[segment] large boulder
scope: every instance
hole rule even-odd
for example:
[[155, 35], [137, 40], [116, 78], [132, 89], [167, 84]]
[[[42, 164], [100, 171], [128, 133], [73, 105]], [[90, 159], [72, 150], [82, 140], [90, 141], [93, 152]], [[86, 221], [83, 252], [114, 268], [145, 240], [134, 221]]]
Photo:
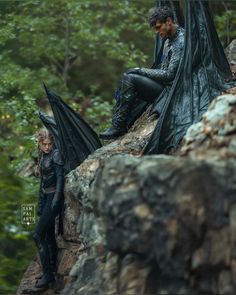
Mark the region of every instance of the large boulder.
[[82, 175], [90, 175], [86, 188], [82, 189], [84, 181], [80, 177], [84, 163], [74, 171], [78, 176], [73, 188], [73, 194], [77, 196], [83, 212], [78, 219], [78, 231], [84, 240], [85, 247], [70, 273], [71, 280], [64, 290], [63, 294], [151, 294], [235, 294], [236, 288], [235, 254], [236, 250], [235, 237], [236, 211], [236, 187], [235, 183], [236, 165], [234, 144], [236, 139], [235, 121], [236, 117], [236, 104], [235, 89], [231, 89], [229, 94], [225, 94], [213, 101], [202, 121], [190, 127], [177, 154], [173, 156], [147, 156], [120, 154], [100, 157], [103, 149], [91, 156], [88, 163], [94, 168], [91, 178], [91, 169], [87, 169]]
[[[81, 165], [67, 175], [65, 190], [64, 234], [60, 241], [59, 267], [61, 283], [60, 288], [40, 294], [54, 294], [53, 291], [69, 295], [136, 294], [234, 294], [236, 290], [236, 164], [235, 156], [236, 136], [236, 103], [235, 88], [214, 100], [200, 122], [190, 127], [176, 155], [142, 156], [142, 151], [157, 121], [147, 118], [147, 113], [136, 123], [128, 134], [96, 151]], [[21, 283], [27, 281], [28, 271]], [[18, 294], [26, 294], [19, 288]], [[33, 294], [33, 289], [27, 290]]]

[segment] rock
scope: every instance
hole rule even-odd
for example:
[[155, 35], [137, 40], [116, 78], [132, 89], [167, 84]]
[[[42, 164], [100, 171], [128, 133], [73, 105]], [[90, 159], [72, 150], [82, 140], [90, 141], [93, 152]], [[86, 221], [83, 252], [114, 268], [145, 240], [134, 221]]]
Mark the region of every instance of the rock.
[[234, 80], [235, 78], [236, 80], [236, 39], [234, 39], [227, 47], [225, 50], [226, 55], [229, 62], [229, 64], [231, 68]]
[[234, 293], [234, 288], [232, 283], [231, 274], [229, 270], [222, 270], [222, 271], [219, 275], [219, 281], [218, 286], [219, 294], [226, 294], [230, 295]]
[[122, 259], [120, 273], [118, 279], [118, 286], [119, 286], [117, 291], [122, 294], [132, 295], [133, 294], [146, 294], [146, 289], [145, 291], [147, 276], [149, 275], [150, 271], [151, 265], [147, 263], [148, 262], [143, 259], [139, 259], [141, 258], [137, 255], [133, 254], [128, 254]]
[[48, 295], [52, 295], [56, 294], [58, 288], [58, 284], [60, 284], [59, 279], [57, 284], [55, 284], [53, 288], [48, 288], [50, 289], [46, 290], [35, 288], [36, 279], [35, 277], [41, 272], [41, 268], [39, 264], [38, 259], [36, 256], [29, 266], [26, 271], [20, 285], [17, 290], [16, 295], [21, 294], [37, 294]]
[[120, 261], [119, 257], [116, 253], [112, 252], [108, 252], [106, 256], [106, 261], [104, 265], [103, 274], [103, 282], [102, 284], [104, 291], [105, 294], [114, 295], [116, 295], [116, 292], [118, 284], [120, 268]]
[[236, 148], [235, 150], [236, 142], [236, 96], [232, 94], [225, 94], [216, 98], [209, 107], [207, 112], [203, 116], [202, 121], [192, 125], [188, 130], [184, 138], [179, 154], [183, 156], [197, 157], [199, 159], [204, 159], [207, 155], [213, 159], [223, 159], [234, 158], [236, 155]]
[[21, 294], [31, 294], [37, 293], [35, 294], [52, 295], [57, 294], [64, 289], [65, 285], [69, 282], [69, 273], [73, 265], [76, 263], [78, 254], [79, 244], [66, 241], [60, 236], [57, 238], [58, 250], [59, 248], [58, 262], [59, 260], [58, 266], [57, 273], [55, 278], [56, 280], [55, 284], [50, 288], [48, 290], [44, 290], [35, 288], [36, 279], [38, 275], [42, 273], [41, 268], [38, 257], [36, 256], [27, 269], [20, 284], [16, 293], [16, 295]]
[[226, 55], [228, 60], [230, 64], [236, 64], [236, 39], [234, 39], [227, 47], [225, 50]]
[[[236, 148], [236, 89], [232, 89], [214, 100], [200, 122], [190, 127], [178, 152], [174, 155], [141, 156], [142, 150], [149, 138], [156, 121], [147, 122], [147, 112], [128, 134], [98, 150], [67, 176], [65, 189], [64, 236], [61, 243], [60, 272], [61, 280], [66, 287], [59, 293], [68, 295], [135, 294], [234, 294], [236, 290], [236, 238], [235, 234], [236, 222]], [[70, 248], [74, 254], [71, 260]], [[28, 273], [23, 277], [26, 281]]]
[[[95, 280], [99, 282], [96, 286], [104, 286], [100, 291], [108, 289], [108, 294], [120, 293], [133, 294], [139, 290], [140, 294], [144, 294], [149, 287], [154, 285], [151, 279], [153, 272], [158, 274], [155, 278], [159, 283], [155, 285], [155, 294], [165, 293], [171, 295], [174, 289], [180, 293], [193, 292], [191, 281], [198, 280], [199, 290], [207, 290], [212, 292], [218, 288], [213, 283], [218, 281], [219, 272], [231, 266], [231, 254], [229, 209], [235, 201], [234, 194], [228, 190], [233, 188], [236, 174], [236, 162], [232, 159], [217, 162], [202, 160], [185, 159], [171, 156], [148, 156], [140, 158], [124, 155], [112, 156], [109, 161], [103, 160], [91, 188], [90, 199], [96, 213], [95, 218], [100, 218], [100, 226], [105, 227], [103, 239], [107, 251], [98, 255], [95, 249], [90, 250], [93, 255], [93, 261], [100, 261], [96, 267], [100, 274], [90, 278], [92, 282], [84, 284], [82, 279], [76, 281], [71, 285], [72, 289], [67, 289], [68, 294], [76, 294], [72, 292], [79, 287], [87, 289]], [[199, 278], [199, 273], [208, 272], [216, 267], [215, 274], [208, 278]], [[83, 273], [83, 264], [79, 264], [77, 272]], [[109, 277], [113, 287], [109, 289], [106, 285]], [[111, 252], [116, 253], [111, 268]], [[112, 269], [112, 275], [107, 276], [107, 269]], [[118, 286], [119, 278], [124, 278]], [[173, 283], [165, 284], [166, 280]], [[89, 254], [86, 259], [92, 259]]]
[[[156, 122], [155, 117], [148, 118], [149, 109], [135, 122], [129, 133], [115, 141], [108, 144], [91, 155], [84, 163], [67, 175], [65, 185], [65, 193], [63, 225], [63, 236], [58, 236], [57, 241], [59, 249], [58, 259], [59, 259], [57, 282], [55, 286], [56, 292], [60, 292], [64, 288], [66, 284], [70, 284], [69, 272], [73, 277], [76, 272], [77, 265], [76, 260], [81, 261], [80, 259], [87, 253], [91, 255], [89, 262], [85, 262], [83, 272], [92, 262], [91, 257], [95, 257], [94, 266], [99, 265], [96, 255], [101, 257], [102, 261], [104, 258], [104, 230], [101, 219], [95, 215], [95, 211], [92, 203], [90, 190], [98, 169], [101, 164], [101, 159], [106, 159], [115, 154], [124, 153], [129, 153], [139, 155], [147, 142], [155, 126]], [[35, 278], [40, 271], [39, 263], [32, 262], [29, 268], [24, 274], [16, 295], [25, 294], [24, 291], [35, 293]], [[95, 284], [93, 288], [89, 291], [85, 287], [85, 292], [95, 292], [97, 285]], [[39, 271], [31, 271], [37, 268]], [[46, 292], [55, 292], [52, 290]], [[84, 279], [83, 275], [80, 279]], [[95, 271], [96, 274], [100, 272]]]

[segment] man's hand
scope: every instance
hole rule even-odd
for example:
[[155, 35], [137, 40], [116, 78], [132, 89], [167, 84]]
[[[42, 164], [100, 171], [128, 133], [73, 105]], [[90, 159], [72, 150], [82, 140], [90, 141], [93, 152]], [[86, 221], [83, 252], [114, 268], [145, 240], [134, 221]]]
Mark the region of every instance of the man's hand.
[[130, 73], [133, 74], [140, 74], [140, 70], [142, 69], [139, 68], [132, 68], [130, 69], [125, 73], [130, 74]]

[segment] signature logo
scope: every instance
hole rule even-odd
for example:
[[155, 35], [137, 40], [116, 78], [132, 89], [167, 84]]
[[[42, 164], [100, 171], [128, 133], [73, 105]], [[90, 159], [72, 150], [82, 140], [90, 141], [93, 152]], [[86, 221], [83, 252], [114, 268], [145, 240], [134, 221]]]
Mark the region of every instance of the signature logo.
[[36, 220], [35, 209], [35, 204], [25, 204], [21, 205], [21, 223], [26, 225], [35, 224]]

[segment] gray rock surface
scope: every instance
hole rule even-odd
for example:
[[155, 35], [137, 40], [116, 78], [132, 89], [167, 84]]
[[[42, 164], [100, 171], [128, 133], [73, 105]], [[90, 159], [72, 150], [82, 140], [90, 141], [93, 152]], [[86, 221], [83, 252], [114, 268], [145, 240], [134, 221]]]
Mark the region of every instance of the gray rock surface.
[[[235, 90], [231, 89], [229, 94], [225, 94], [214, 101], [202, 121], [192, 126], [186, 135], [181, 148], [175, 156], [140, 156], [139, 152], [129, 156], [125, 152], [117, 155], [116, 151], [106, 154], [102, 158], [103, 148], [89, 158], [90, 164], [100, 161], [87, 187], [79, 196], [81, 204], [89, 204], [91, 219], [82, 214], [78, 227], [81, 233], [86, 232], [85, 240], [90, 241], [71, 272], [72, 280], [62, 294], [193, 294], [234, 294], [236, 290], [235, 235], [236, 219], [236, 165], [234, 143], [236, 136], [235, 124], [236, 116], [236, 104]], [[109, 149], [119, 145], [115, 142], [105, 148]], [[84, 231], [86, 223], [88, 219], [88, 229]], [[93, 271], [87, 275], [90, 265]], [[79, 172], [82, 166], [75, 171]]]
[[213, 101], [208, 110], [203, 116], [202, 120], [196, 124], [192, 125], [188, 130], [185, 136], [183, 146], [181, 147], [180, 154], [186, 156], [186, 155], [200, 159], [205, 159], [206, 157], [217, 160], [220, 159], [227, 159], [231, 157], [235, 158], [236, 154], [236, 96], [232, 94], [225, 94], [220, 96]]
[[230, 66], [231, 68], [232, 74], [235, 81], [236, 79], [236, 39], [234, 39], [227, 47], [225, 50], [226, 55]]
[[[225, 161], [198, 160], [169, 156], [134, 157], [126, 155], [117, 155], [102, 163], [92, 186], [90, 195], [97, 218], [101, 218], [100, 225], [105, 231], [99, 248], [95, 243], [91, 245], [93, 249], [88, 252], [75, 267], [73, 271], [74, 281], [66, 290], [64, 294], [171, 294], [200, 294], [197, 292], [206, 292], [218, 294], [219, 290], [235, 290], [233, 284], [234, 277], [232, 269], [234, 268], [232, 253], [236, 251], [234, 241], [234, 212], [232, 209], [236, 200], [236, 159], [229, 159]], [[93, 266], [93, 274], [86, 280], [82, 277], [87, 263]]]
[[[135, 123], [128, 133], [114, 142], [109, 143], [89, 157], [84, 163], [67, 175], [65, 189], [65, 200], [64, 221], [63, 226], [64, 232], [63, 236], [57, 236], [57, 242], [59, 250], [58, 261], [58, 268], [57, 281], [54, 288], [46, 291], [40, 290], [36, 290], [34, 286], [36, 281], [36, 277], [40, 274], [41, 270], [37, 257], [31, 263], [25, 272], [17, 291], [17, 295], [26, 294], [34, 294], [34, 293], [46, 295], [54, 294], [60, 292], [66, 284], [70, 285], [71, 278], [73, 280], [78, 264], [83, 265], [85, 273], [91, 264], [90, 261], [97, 258], [97, 253], [104, 253], [104, 227], [100, 225], [101, 219], [97, 216], [92, 203], [90, 189], [102, 160], [107, 159], [115, 154], [125, 153], [139, 155], [147, 142], [154, 128], [156, 121], [154, 117], [148, 117], [148, 109]], [[85, 288], [84, 294], [88, 294], [90, 287]], [[97, 282], [94, 280], [94, 287], [97, 287]], [[68, 277], [71, 270], [72, 277]], [[85, 259], [88, 255], [89, 262]], [[31, 174], [33, 169], [31, 164]], [[79, 257], [76, 264], [77, 256]]]
[[236, 65], [236, 39], [234, 39], [227, 47], [225, 50], [226, 55], [228, 60], [231, 65]]
[[155, 120], [147, 121], [147, 113], [136, 123], [128, 134], [98, 150], [67, 176], [65, 189], [64, 240], [65, 244], [78, 245], [73, 267], [63, 266], [62, 262], [70, 259], [70, 254], [63, 254], [60, 259], [61, 267], [59, 272], [64, 273], [65, 288], [59, 294], [74, 295], [94, 295], [107, 294], [112, 295], [123, 294], [127, 295], [164, 294], [236, 294], [236, 148], [236, 89], [232, 89], [223, 95], [215, 99], [200, 122], [190, 127], [181, 146], [175, 155], [142, 156], [142, 150], [148, 140], [156, 122]]

